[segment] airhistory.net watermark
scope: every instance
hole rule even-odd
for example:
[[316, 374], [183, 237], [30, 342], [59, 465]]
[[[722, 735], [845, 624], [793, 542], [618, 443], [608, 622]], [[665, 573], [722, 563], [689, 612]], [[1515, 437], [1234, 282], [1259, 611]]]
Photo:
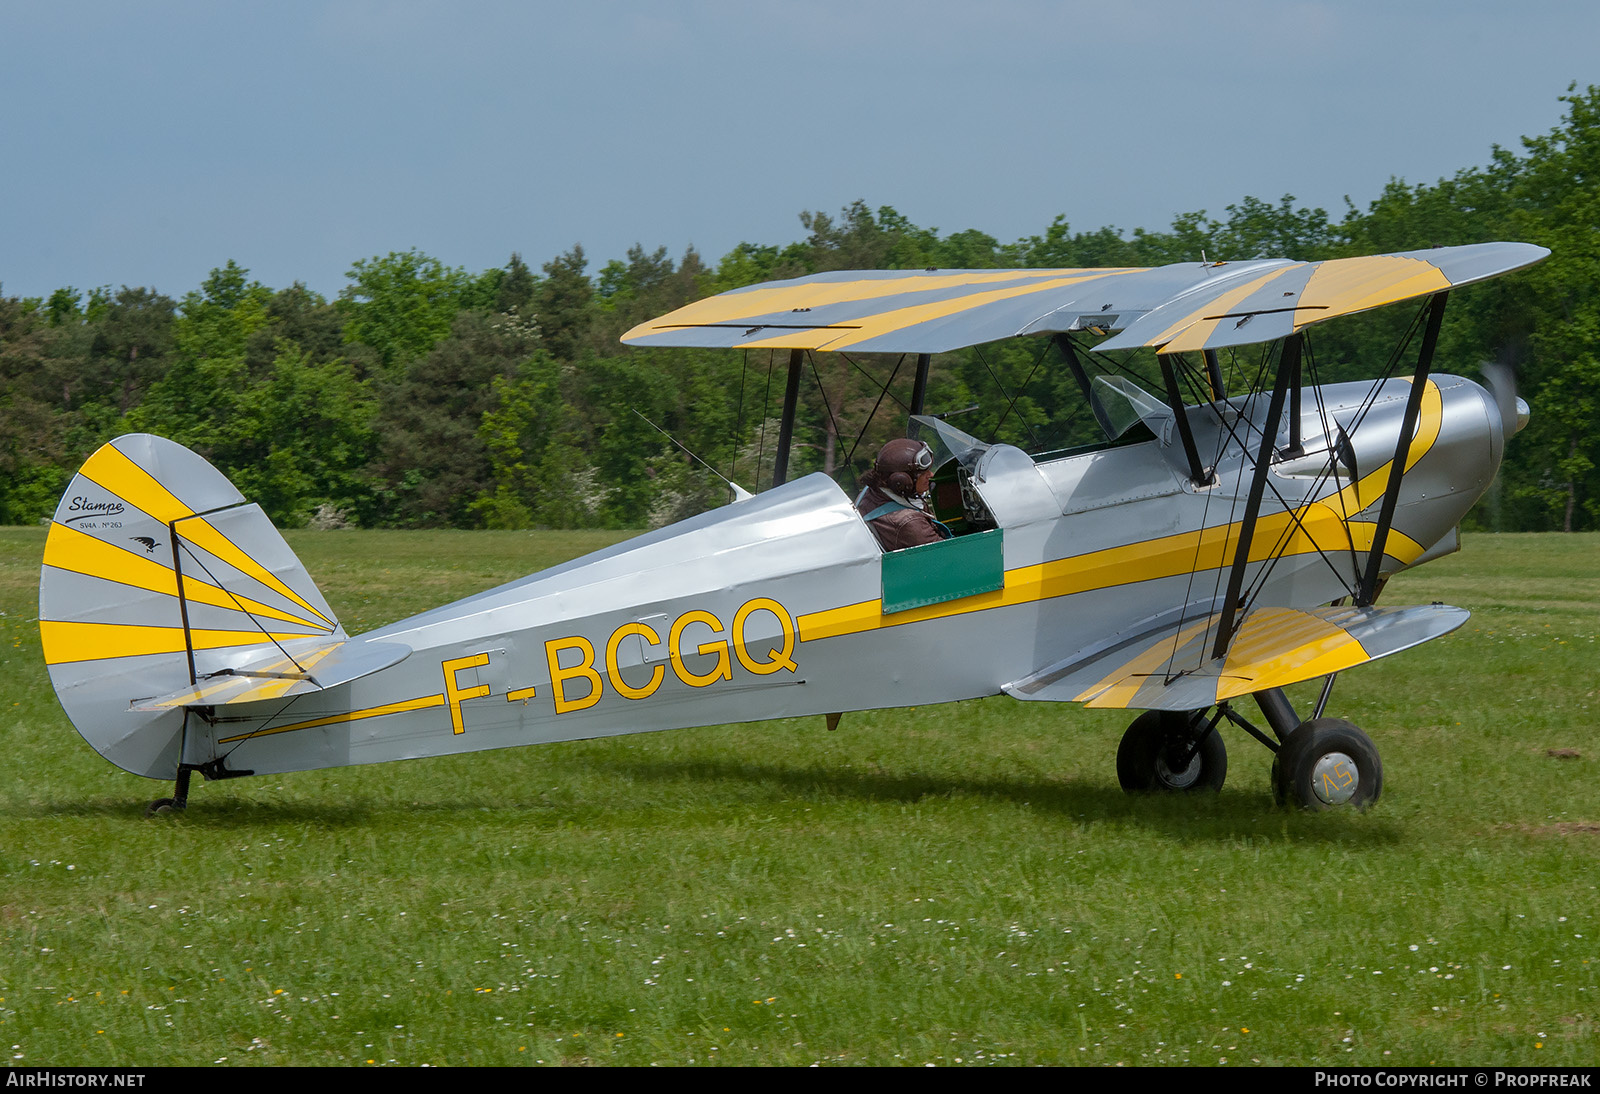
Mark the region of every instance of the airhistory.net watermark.
[[71, 1069], [6, 1069], [5, 1088], [143, 1088], [145, 1076], [144, 1072], [90, 1071]]

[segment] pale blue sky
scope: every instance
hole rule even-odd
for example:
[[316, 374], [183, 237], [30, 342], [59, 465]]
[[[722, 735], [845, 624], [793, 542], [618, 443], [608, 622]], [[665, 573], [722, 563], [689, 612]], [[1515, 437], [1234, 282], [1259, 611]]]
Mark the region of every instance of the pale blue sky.
[[1131, 0], [1125, 3], [971, 0], [767, 2], [420, 3], [0, 2], [0, 285], [6, 295], [43, 295], [62, 285], [148, 285], [178, 296], [230, 258], [275, 288], [299, 279], [332, 297], [353, 260], [413, 247], [474, 271], [503, 264], [514, 250], [536, 266], [581, 241], [595, 269], [636, 241], [680, 253], [691, 242], [713, 263], [739, 240], [779, 244], [801, 237], [800, 210], [834, 211], [858, 197], [946, 231], [975, 227], [1004, 240], [1041, 232], [1062, 212], [1075, 227], [1165, 228], [1176, 213], [1287, 193], [1338, 214], [1345, 195], [1364, 206], [1392, 175], [1423, 182], [1486, 162], [1491, 148], [1558, 125], [1567, 84], [1600, 83], [1600, 4], [1295, 0]]

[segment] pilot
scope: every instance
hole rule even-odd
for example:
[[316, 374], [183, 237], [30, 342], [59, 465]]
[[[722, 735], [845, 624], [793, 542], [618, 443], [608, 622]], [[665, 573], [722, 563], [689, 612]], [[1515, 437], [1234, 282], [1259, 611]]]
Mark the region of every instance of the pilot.
[[925, 499], [933, 474], [933, 453], [925, 442], [907, 438], [888, 441], [880, 451], [873, 467], [861, 479], [862, 488], [855, 505], [886, 552], [946, 540], [952, 536], [950, 529], [932, 517], [925, 509]]

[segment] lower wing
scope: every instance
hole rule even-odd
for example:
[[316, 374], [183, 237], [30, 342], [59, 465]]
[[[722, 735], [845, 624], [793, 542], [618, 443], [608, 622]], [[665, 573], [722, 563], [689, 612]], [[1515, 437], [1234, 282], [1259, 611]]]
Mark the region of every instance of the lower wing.
[[1393, 654], [1453, 631], [1470, 617], [1466, 610], [1445, 605], [1392, 608], [1325, 607], [1310, 609], [1263, 607], [1247, 613], [1224, 657], [1209, 656], [1220, 614], [1209, 611], [1196, 617], [1167, 623], [1088, 651], [1080, 651], [1003, 687], [1017, 699], [1083, 703], [1089, 707], [1179, 710], [1201, 709], [1229, 699], [1330, 674]]

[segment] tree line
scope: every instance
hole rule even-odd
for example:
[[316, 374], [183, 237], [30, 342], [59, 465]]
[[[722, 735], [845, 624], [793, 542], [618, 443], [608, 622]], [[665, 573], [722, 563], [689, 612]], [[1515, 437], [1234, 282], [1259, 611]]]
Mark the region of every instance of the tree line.
[[[1392, 181], [1366, 209], [1324, 210], [1246, 197], [1215, 218], [1202, 211], [1178, 216], [1166, 230], [1074, 229], [1063, 215], [1038, 233], [1006, 244], [976, 229], [948, 233], [915, 225], [890, 206], [801, 213], [804, 238], [783, 246], [741, 243], [717, 262], [637, 246], [593, 272], [581, 245], [533, 269], [514, 253], [505, 266], [474, 274], [413, 250], [354, 262], [343, 290], [331, 301], [301, 284], [273, 290], [230, 260], [178, 300], [150, 288], [61, 289], [38, 299], [0, 295], [0, 525], [46, 520], [79, 463], [101, 442], [128, 431], [158, 432], [202, 453], [282, 526], [558, 528], [657, 526], [723, 502], [727, 489], [663, 434], [752, 490], [769, 484], [787, 353], [629, 349], [618, 338], [633, 325], [707, 295], [766, 280], [844, 269], [1136, 266], [1265, 256], [1317, 259], [1507, 239], [1549, 246], [1553, 256], [1532, 270], [1453, 293], [1434, 368], [1474, 376], [1485, 359], [1513, 363], [1533, 418], [1508, 448], [1500, 483], [1467, 523], [1505, 530], [1580, 530], [1600, 528], [1600, 87], [1564, 95], [1565, 118], [1554, 130], [1431, 185]], [[936, 356], [927, 403], [972, 434], [1043, 452], [1093, 440], [1093, 425], [1072, 378], [1035, 338]], [[816, 354], [808, 363], [790, 475], [823, 469], [849, 488], [881, 442], [903, 430], [914, 364], [888, 356]], [[1310, 339], [1320, 381], [1376, 376], [1412, 316], [1404, 305], [1315, 328]], [[1231, 362], [1241, 386], [1261, 365], [1243, 353]]]

